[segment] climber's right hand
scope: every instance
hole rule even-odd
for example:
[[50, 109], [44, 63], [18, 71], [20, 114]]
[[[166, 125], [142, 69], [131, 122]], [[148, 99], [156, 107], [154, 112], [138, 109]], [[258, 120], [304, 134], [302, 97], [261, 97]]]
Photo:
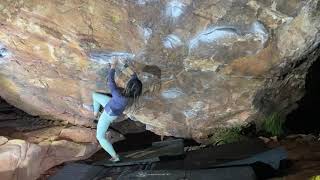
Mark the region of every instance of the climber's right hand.
[[115, 56], [113, 59], [112, 57], [111, 64], [111, 68], [113, 69], [117, 66], [118, 60], [117, 56], [116, 58]]

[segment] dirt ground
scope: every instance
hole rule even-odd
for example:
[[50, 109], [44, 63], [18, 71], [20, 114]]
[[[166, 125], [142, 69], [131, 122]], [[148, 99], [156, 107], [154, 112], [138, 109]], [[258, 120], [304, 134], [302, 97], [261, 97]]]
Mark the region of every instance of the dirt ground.
[[320, 139], [310, 135], [294, 135], [279, 141], [270, 140], [267, 144], [269, 147], [282, 146], [287, 150], [289, 159], [291, 162], [289, 168], [285, 170], [286, 175], [281, 178], [277, 178], [275, 179], [290, 180], [307, 180], [316, 175], [320, 175]]

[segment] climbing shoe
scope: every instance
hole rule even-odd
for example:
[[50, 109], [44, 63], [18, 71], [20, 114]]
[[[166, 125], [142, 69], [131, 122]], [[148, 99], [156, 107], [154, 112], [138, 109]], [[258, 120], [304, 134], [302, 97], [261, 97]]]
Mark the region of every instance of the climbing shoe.
[[111, 162], [115, 163], [120, 161], [119, 156], [117, 154], [116, 156], [109, 159]]

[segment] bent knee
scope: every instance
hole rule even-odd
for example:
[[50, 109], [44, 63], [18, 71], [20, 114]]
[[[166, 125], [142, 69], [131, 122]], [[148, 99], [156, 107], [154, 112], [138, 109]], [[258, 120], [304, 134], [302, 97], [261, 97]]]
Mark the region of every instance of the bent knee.
[[97, 92], [93, 92], [92, 95], [93, 99], [94, 98], [96, 97], [98, 93]]
[[98, 134], [97, 132], [96, 137], [98, 141], [105, 140], [106, 139], [104, 134]]

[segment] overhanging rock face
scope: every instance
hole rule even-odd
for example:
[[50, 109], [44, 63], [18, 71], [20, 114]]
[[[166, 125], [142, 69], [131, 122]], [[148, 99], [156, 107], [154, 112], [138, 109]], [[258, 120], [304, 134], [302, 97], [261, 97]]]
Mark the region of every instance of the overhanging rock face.
[[[1, 25], [0, 32], [0, 76], [1, 88], [0, 95], [12, 104], [31, 114], [53, 119], [62, 119], [77, 125], [90, 125], [92, 115], [88, 107], [91, 103], [91, 91], [108, 92], [105, 86], [106, 64], [105, 60], [114, 56], [126, 57], [137, 65], [139, 77], [143, 80], [145, 87], [140, 111], [130, 115], [134, 119], [145, 123], [150, 130], [160, 135], [194, 138], [201, 142], [217, 127], [250, 121], [258, 112], [252, 103], [257, 91], [264, 87], [265, 80], [270, 78], [270, 72], [298, 60], [316, 47], [319, 42], [320, 13], [318, 0], [288, 1], [281, 0], [271, 1], [253, 0], [249, 1], [223, 0], [170, 0], [90, 1], [31, 1], [8, 2], [0, 2]], [[158, 92], [154, 87], [161, 87]]]

